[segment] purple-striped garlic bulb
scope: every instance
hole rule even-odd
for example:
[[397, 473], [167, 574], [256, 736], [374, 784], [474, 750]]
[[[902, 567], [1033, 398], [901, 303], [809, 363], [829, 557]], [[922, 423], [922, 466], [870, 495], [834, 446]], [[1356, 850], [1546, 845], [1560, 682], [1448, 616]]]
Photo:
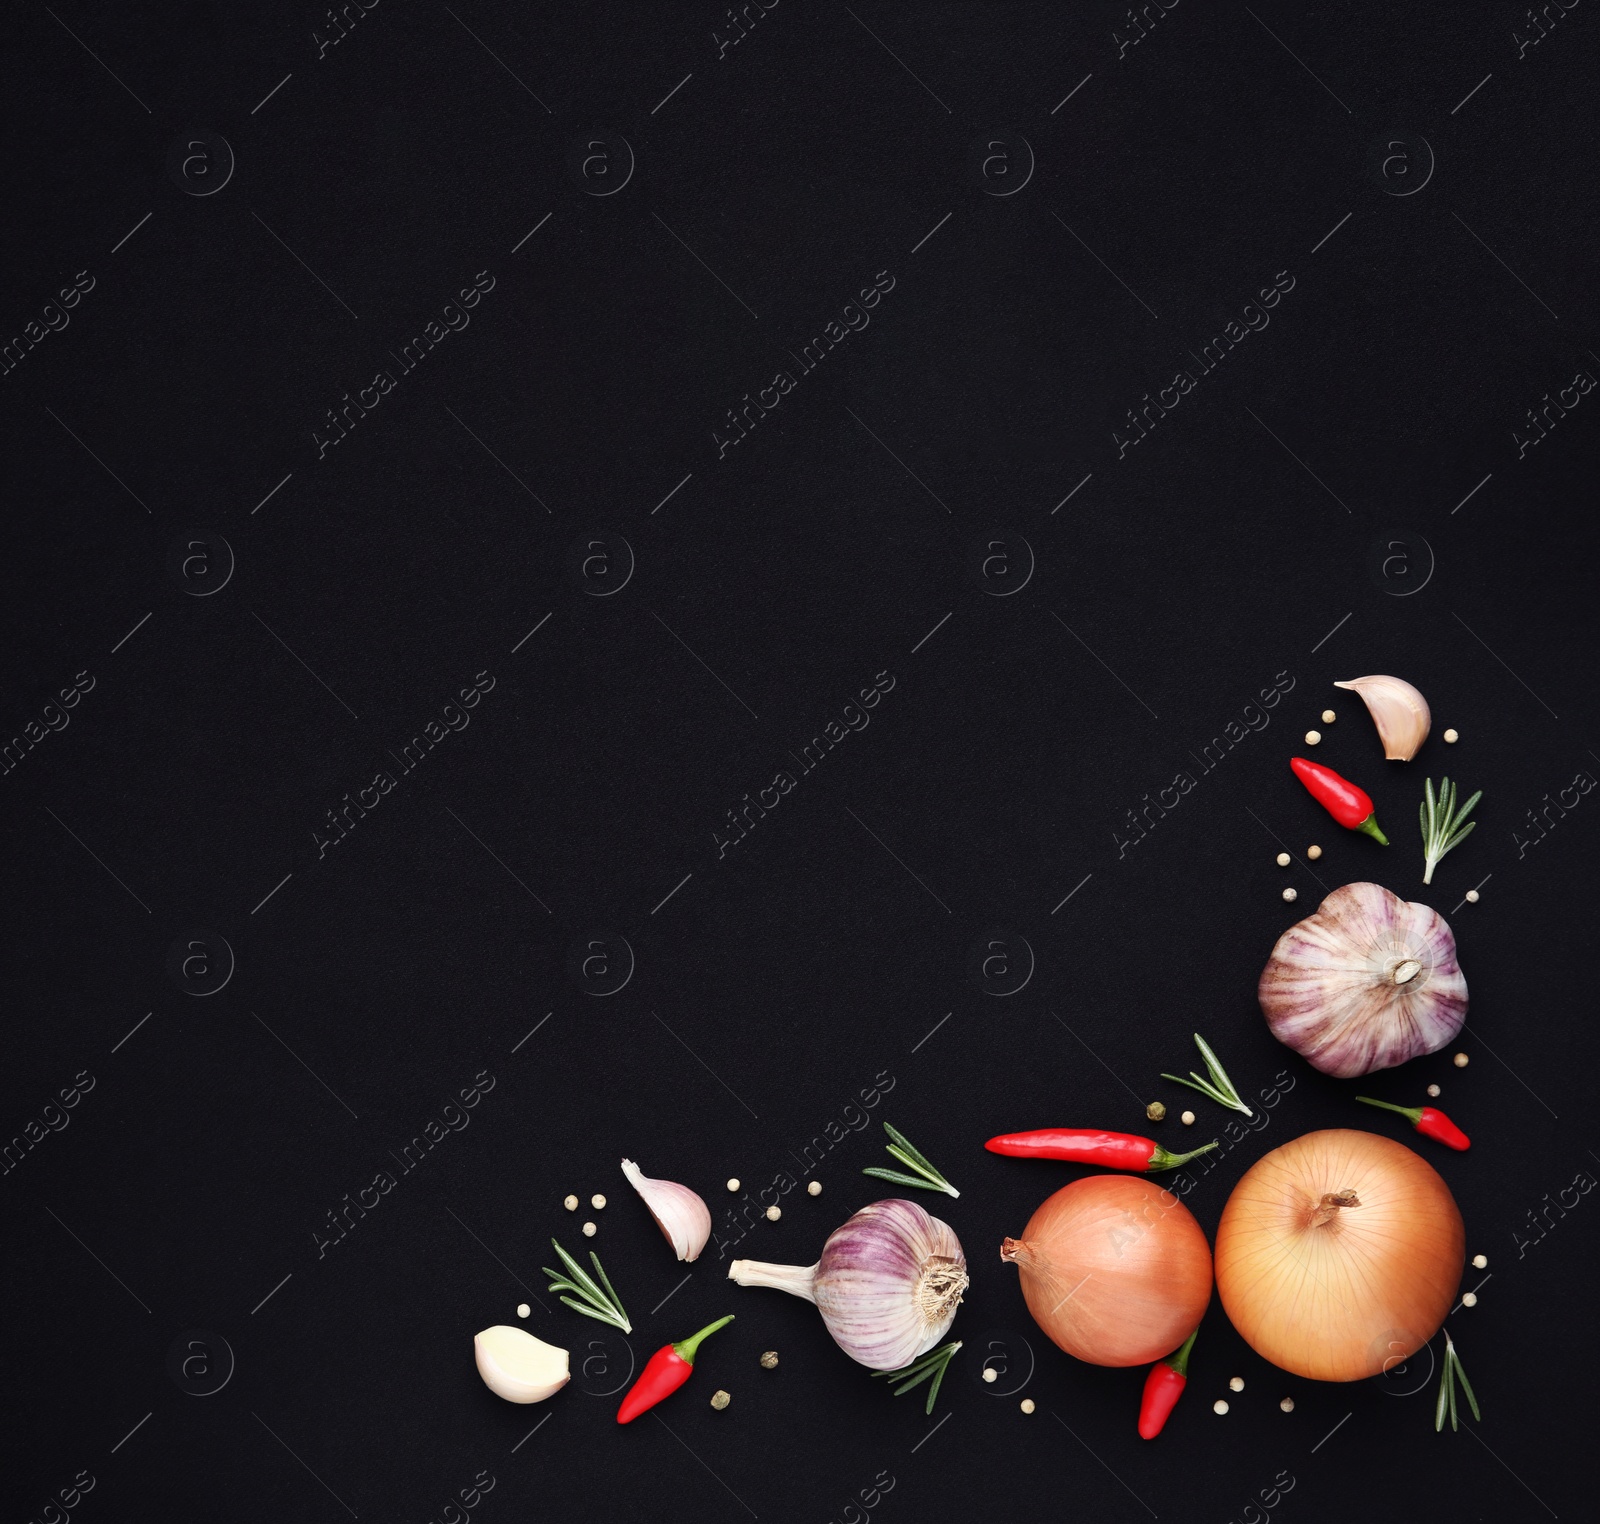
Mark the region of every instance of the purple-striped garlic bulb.
[[1280, 936], [1259, 980], [1258, 999], [1273, 1035], [1323, 1072], [1342, 1079], [1362, 1076], [1441, 1049], [1456, 1038], [1467, 1012], [1467, 985], [1457, 961], [1454, 937], [1446, 921], [1428, 905], [1405, 901], [1378, 884], [1360, 882], [1341, 886], [1326, 897], [1313, 915], [1292, 926]]
[[860, 1209], [827, 1239], [817, 1264], [806, 1267], [737, 1260], [730, 1265], [729, 1277], [741, 1285], [777, 1288], [814, 1302], [838, 1346], [854, 1360], [877, 1371], [897, 1371], [937, 1345], [951, 1325], [969, 1282], [964, 1254], [952, 1228], [911, 1201], [890, 1198]]

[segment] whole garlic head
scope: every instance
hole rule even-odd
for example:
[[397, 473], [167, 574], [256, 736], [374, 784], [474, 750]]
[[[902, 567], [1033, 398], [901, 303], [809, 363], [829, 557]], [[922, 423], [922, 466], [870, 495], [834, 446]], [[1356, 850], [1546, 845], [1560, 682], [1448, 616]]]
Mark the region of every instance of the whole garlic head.
[[567, 1350], [545, 1343], [519, 1328], [497, 1324], [475, 1335], [474, 1345], [477, 1368], [486, 1385], [499, 1396], [514, 1403], [526, 1404], [545, 1400], [566, 1384], [570, 1378]]
[[1427, 905], [1404, 901], [1378, 884], [1352, 883], [1332, 891], [1312, 915], [1286, 930], [1277, 942], [1257, 985], [1259, 1002], [1273, 1034], [1324, 1073], [1348, 1079], [1397, 1065], [1447, 1046], [1461, 1030], [1467, 1009], [1467, 984], [1457, 962], [1454, 937], [1445, 920]]
[[1376, 726], [1388, 760], [1411, 760], [1426, 739], [1431, 727], [1431, 711], [1425, 698], [1418, 689], [1406, 681], [1387, 675], [1373, 675], [1333, 684], [1339, 688], [1356, 692], [1365, 704]]

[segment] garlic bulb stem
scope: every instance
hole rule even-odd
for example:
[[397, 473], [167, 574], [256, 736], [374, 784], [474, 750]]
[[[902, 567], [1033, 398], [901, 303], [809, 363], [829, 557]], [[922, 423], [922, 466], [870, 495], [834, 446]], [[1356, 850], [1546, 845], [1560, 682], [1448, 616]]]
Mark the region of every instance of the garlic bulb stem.
[[741, 1286], [757, 1286], [781, 1290], [815, 1303], [814, 1282], [820, 1263], [805, 1267], [735, 1259], [730, 1266], [728, 1276]]
[[1431, 713], [1425, 697], [1412, 684], [1388, 675], [1373, 675], [1333, 684], [1339, 688], [1356, 692], [1367, 707], [1384, 746], [1386, 759], [1410, 761], [1430, 733]]

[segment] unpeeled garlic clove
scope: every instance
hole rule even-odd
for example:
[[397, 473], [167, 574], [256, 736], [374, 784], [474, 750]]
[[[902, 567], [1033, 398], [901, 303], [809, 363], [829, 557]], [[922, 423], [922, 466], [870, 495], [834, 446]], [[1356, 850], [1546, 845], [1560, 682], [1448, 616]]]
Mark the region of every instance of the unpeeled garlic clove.
[[486, 1385], [495, 1393], [511, 1403], [527, 1404], [546, 1400], [570, 1380], [567, 1351], [539, 1340], [522, 1329], [505, 1325], [496, 1325], [479, 1332], [474, 1339], [475, 1358], [478, 1370]]
[[1356, 692], [1365, 704], [1376, 726], [1388, 760], [1411, 760], [1427, 737], [1431, 726], [1431, 713], [1426, 699], [1415, 686], [1399, 678], [1386, 675], [1372, 675], [1333, 684], [1339, 688]]
[[711, 1213], [700, 1196], [686, 1186], [674, 1182], [647, 1178], [633, 1161], [625, 1159], [620, 1162], [623, 1173], [641, 1197], [661, 1231], [673, 1248], [678, 1261], [694, 1262], [705, 1246], [711, 1233]]

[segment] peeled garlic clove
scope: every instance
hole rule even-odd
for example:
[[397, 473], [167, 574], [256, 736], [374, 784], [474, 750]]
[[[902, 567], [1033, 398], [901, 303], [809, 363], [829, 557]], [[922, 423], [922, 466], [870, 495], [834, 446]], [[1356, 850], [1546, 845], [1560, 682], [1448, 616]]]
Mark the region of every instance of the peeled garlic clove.
[[516, 1327], [496, 1325], [479, 1332], [474, 1339], [476, 1366], [486, 1385], [495, 1393], [511, 1403], [527, 1404], [546, 1400], [569, 1381], [568, 1351], [546, 1343]]
[[1431, 713], [1425, 697], [1411, 684], [1393, 676], [1373, 675], [1333, 684], [1339, 688], [1356, 692], [1365, 704], [1376, 726], [1388, 760], [1412, 760], [1429, 733], [1431, 724]]
[[1274, 1035], [1324, 1073], [1348, 1079], [1397, 1065], [1447, 1046], [1461, 1030], [1467, 1010], [1467, 984], [1457, 962], [1454, 938], [1445, 920], [1427, 905], [1404, 901], [1376, 883], [1353, 883], [1334, 890], [1311, 916], [1288, 929], [1278, 940], [1258, 982], [1258, 1001]]
[[679, 1261], [693, 1262], [703, 1249], [711, 1233], [711, 1214], [703, 1199], [691, 1189], [678, 1183], [646, 1177], [634, 1162], [625, 1159], [620, 1162], [623, 1173], [641, 1197], [661, 1231], [671, 1245]]

